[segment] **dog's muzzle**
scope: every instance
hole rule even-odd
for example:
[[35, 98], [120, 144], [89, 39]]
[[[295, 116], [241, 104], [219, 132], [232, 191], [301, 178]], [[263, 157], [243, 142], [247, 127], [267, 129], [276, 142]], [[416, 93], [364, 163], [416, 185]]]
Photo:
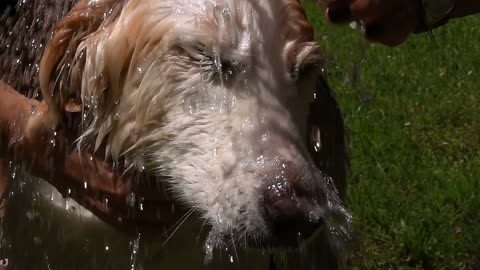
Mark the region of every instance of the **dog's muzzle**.
[[272, 240], [271, 244], [281, 246], [296, 246], [301, 242], [311, 236], [325, 224], [325, 214], [326, 196], [322, 190], [316, 185], [318, 181], [322, 181], [321, 176], [315, 177], [297, 170], [289, 168], [284, 168], [281, 174], [277, 175], [265, 180], [262, 205], [264, 210], [264, 217]]

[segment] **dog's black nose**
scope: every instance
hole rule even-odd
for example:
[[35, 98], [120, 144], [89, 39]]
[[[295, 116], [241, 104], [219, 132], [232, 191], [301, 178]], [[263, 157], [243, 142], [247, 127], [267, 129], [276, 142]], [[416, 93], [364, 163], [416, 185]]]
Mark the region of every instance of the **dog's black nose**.
[[305, 205], [297, 200], [288, 198], [284, 198], [272, 203], [267, 204], [266, 208], [268, 217], [270, 221], [271, 230], [276, 241], [282, 245], [295, 245], [300, 241], [305, 239], [312, 235], [323, 223], [323, 219], [319, 213], [321, 210], [318, 205], [316, 208], [309, 211], [304, 210]]
[[306, 192], [293, 183], [289, 183], [289, 181], [283, 181], [281, 184], [275, 183], [266, 188], [264, 194], [265, 217], [271, 233], [275, 242], [280, 245], [289, 246], [295, 246], [301, 241], [309, 237], [324, 224], [324, 212], [319, 195], [311, 192]]

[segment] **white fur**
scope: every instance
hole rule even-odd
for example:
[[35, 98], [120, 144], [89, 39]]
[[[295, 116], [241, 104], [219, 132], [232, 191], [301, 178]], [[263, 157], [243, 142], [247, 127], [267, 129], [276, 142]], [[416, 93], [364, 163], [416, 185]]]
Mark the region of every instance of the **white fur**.
[[[123, 158], [138, 169], [154, 171], [169, 180], [173, 191], [182, 202], [197, 210], [219, 235], [234, 233], [237, 240], [244, 240], [244, 236], [265, 241], [270, 236], [259, 209], [262, 185], [267, 177], [285, 177], [282, 168], [289, 164], [301, 169], [303, 174], [317, 175], [305, 148], [308, 108], [313, 99], [314, 81], [311, 77], [299, 79], [295, 75], [303, 64], [320, 61], [322, 56], [312, 38], [312, 33], [301, 11], [299, 2], [292, 0], [131, 0], [122, 2], [122, 7], [112, 6], [112, 11], [105, 13], [106, 19], [95, 32], [88, 34], [79, 45], [72, 64], [71, 77], [80, 76], [81, 100], [85, 108], [83, 125], [84, 131], [79, 140], [81, 145], [91, 143], [98, 149], [102, 143], [106, 143], [106, 154], [117, 160]], [[42, 80], [52, 79], [45, 75]]]

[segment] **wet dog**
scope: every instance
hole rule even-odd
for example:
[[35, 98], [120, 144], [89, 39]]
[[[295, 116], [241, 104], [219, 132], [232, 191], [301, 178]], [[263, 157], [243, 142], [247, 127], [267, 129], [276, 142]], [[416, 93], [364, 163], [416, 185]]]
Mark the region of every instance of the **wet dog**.
[[[210, 229], [205, 246], [208, 256], [213, 249], [232, 245], [237, 250], [252, 246], [261, 248], [294, 247], [315, 236], [313, 247], [324, 246], [335, 250], [335, 234], [345, 238], [350, 218], [341, 201], [345, 191], [346, 156], [342, 120], [334, 99], [322, 76], [325, 55], [313, 39], [313, 31], [298, 0], [123, 0], [79, 0], [57, 23], [43, 53], [39, 68], [39, 83], [43, 97], [49, 105], [49, 113], [34, 118], [29, 124], [29, 136], [36, 136], [66, 122], [68, 113], [79, 112], [82, 116], [78, 124], [78, 146], [105, 152], [106, 157], [129, 165], [129, 169], [152, 172], [166, 181], [177, 202], [195, 211]], [[327, 253], [336, 262], [318, 261], [314, 252], [309, 255], [308, 267], [318, 267], [325, 263], [338, 267], [338, 255], [333, 251]]]

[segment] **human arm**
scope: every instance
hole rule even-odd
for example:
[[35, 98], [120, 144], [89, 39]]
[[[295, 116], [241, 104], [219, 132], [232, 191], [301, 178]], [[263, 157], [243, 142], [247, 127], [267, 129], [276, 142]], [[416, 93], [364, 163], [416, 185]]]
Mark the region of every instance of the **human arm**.
[[480, 13], [480, 1], [474, 0], [457, 0], [456, 4], [456, 8], [452, 14], [452, 18], [458, 18], [479, 13]]
[[[324, 4], [327, 18], [331, 23], [342, 24], [356, 21], [361, 24], [365, 37], [370, 41], [383, 43], [390, 46], [398, 45], [405, 41], [411, 33], [415, 32], [421, 22], [423, 14], [422, 11], [421, 0], [332, 0]], [[480, 12], [480, 1], [464, 0], [456, 0], [455, 7], [446, 19], [462, 17]]]
[[[129, 231], [136, 230], [138, 226], [155, 226], [164, 225], [168, 226], [175, 223], [182, 212], [178, 210], [172, 214], [172, 202], [165, 191], [154, 179], [146, 177], [137, 178], [130, 174], [124, 174], [122, 169], [113, 169], [112, 163], [99, 156], [93, 155], [87, 152], [77, 152], [76, 148], [72, 148], [68, 136], [60, 132], [36, 138], [25, 138], [24, 133], [27, 122], [33, 113], [39, 114], [45, 112], [47, 108], [46, 104], [33, 99], [28, 99], [0, 81], [0, 159], [12, 161], [17, 164], [23, 163], [31, 174], [46, 180], [54, 186], [65, 196], [71, 197], [80, 203], [102, 219], [122, 230]], [[138, 203], [132, 204], [126, 201], [130, 193], [144, 200], [136, 200], [142, 203], [141, 210]]]

